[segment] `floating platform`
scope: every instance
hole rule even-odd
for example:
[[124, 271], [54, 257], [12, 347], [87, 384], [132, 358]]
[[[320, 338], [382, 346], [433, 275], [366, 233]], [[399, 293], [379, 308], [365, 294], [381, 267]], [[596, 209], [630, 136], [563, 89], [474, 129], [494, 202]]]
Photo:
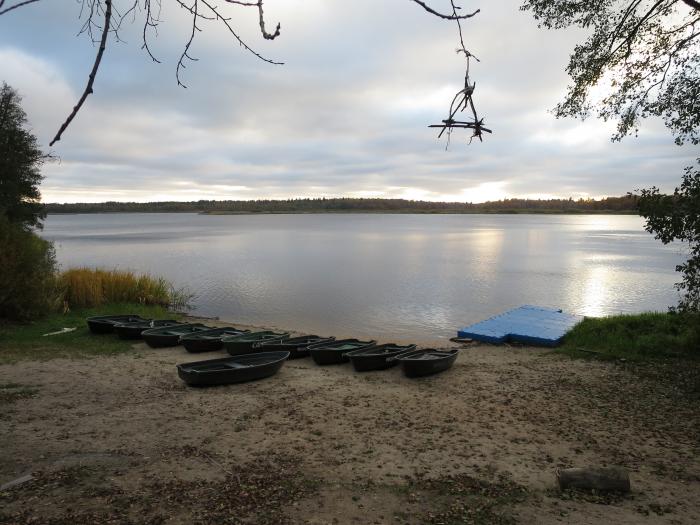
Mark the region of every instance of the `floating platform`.
[[496, 344], [502, 344], [508, 342], [515, 342], [538, 346], [557, 346], [568, 332], [576, 325], [583, 320], [583, 316], [574, 315], [563, 313], [562, 310], [545, 308], [528, 305], [524, 305], [464, 328], [458, 331], [458, 336], [462, 338], [469, 338], [478, 341]]

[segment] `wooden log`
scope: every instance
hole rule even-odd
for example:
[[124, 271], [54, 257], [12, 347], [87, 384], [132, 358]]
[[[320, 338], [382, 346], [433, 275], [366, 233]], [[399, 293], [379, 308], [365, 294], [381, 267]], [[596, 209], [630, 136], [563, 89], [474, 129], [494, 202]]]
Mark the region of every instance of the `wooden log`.
[[614, 491], [626, 493], [630, 491], [630, 480], [628, 471], [620, 467], [586, 467], [581, 468], [557, 469], [556, 474], [557, 481], [561, 490], [573, 489], [596, 490], [602, 492], [607, 492]]

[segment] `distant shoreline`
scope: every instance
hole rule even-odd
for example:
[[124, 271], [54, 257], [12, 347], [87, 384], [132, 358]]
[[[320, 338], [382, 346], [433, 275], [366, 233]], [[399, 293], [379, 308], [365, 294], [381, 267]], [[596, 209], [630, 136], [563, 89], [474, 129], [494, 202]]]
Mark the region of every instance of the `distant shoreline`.
[[380, 215], [384, 214], [391, 215], [637, 215], [637, 211], [625, 210], [584, 210], [580, 211], [534, 210], [517, 210], [509, 211], [505, 210], [491, 211], [430, 211], [408, 210], [404, 211], [388, 210], [359, 210], [355, 211], [345, 210], [334, 211], [330, 210], [306, 211], [232, 211], [228, 212], [206, 211], [166, 211], [158, 210], [140, 211], [83, 211], [61, 212], [48, 212], [47, 215], [85, 215], [108, 214], [118, 215], [135, 214], [190, 214], [220, 216], [227, 215], [312, 215], [316, 214], [357, 215], [365, 214], [370, 215]]
[[401, 199], [336, 198], [271, 200], [249, 200], [245, 201], [225, 200], [140, 202], [52, 203], [44, 204], [44, 209], [48, 214], [71, 213], [196, 213], [212, 215], [291, 214], [353, 213], [374, 214], [590, 214], [637, 214], [637, 197], [632, 195], [599, 199], [508, 199], [478, 203], [421, 201]]

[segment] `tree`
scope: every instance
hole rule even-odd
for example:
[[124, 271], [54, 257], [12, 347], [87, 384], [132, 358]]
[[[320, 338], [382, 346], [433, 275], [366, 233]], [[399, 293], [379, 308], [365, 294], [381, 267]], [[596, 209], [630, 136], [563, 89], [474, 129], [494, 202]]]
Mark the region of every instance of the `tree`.
[[[665, 244], [675, 241], [686, 242], [689, 248], [689, 257], [686, 262], [677, 266], [676, 270], [683, 274], [683, 280], [676, 286], [685, 294], [679, 305], [679, 310], [700, 312], [700, 168], [687, 167], [680, 186], [676, 188], [673, 195], [662, 195], [656, 187], [642, 190], [639, 207], [641, 215], [647, 219], [646, 229]], [[700, 167], [700, 158], [697, 163]]]
[[27, 127], [27, 117], [20, 104], [22, 99], [11, 87], [3, 83], [0, 93], [0, 216], [4, 217], [11, 223], [17, 224], [27, 229], [34, 227], [41, 227], [41, 221], [45, 216], [40, 200], [39, 184], [42, 179], [40, 169], [47, 156], [39, 149], [37, 139]]
[[[78, 101], [50, 143], [50, 147], [60, 140], [62, 135], [80, 110], [88, 96], [93, 93], [95, 79], [108, 43], [110, 33], [119, 42], [119, 31], [125, 20], [138, 20], [142, 26], [142, 48], [153, 62], [161, 62], [151, 51], [149, 43], [152, 35], [156, 35], [161, 21], [159, 17], [164, 0], [80, 0], [80, 19], [83, 23], [79, 33], [88, 35], [93, 44], [98, 44], [96, 56], [83, 92]], [[469, 83], [469, 60], [474, 57], [465, 47], [460, 21], [470, 18], [479, 13], [479, 9], [463, 15], [455, 0], [450, 0], [451, 11], [446, 13], [439, 11], [430, 5], [430, 0], [408, 0], [432, 15], [445, 20], [457, 21], [460, 43], [459, 53], [463, 53], [467, 62], [464, 89], [455, 96], [448, 119], [435, 126], [450, 131], [454, 128], [465, 128], [474, 130], [472, 135], [481, 139], [482, 131], [491, 132], [482, 125], [471, 98], [474, 90], [474, 85]], [[178, 85], [184, 88], [183, 71], [190, 62], [198, 60], [189, 53], [197, 34], [202, 31], [204, 24], [215, 24], [223, 27], [242, 48], [264, 62], [275, 65], [283, 65], [283, 63], [263, 56], [242, 39], [231, 22], [230, 9], [220, 8], [210, 0], [171, 0], [171, 5], [176, 5], [185, 10], [191, 20], [190, 29], [182, 52], [176, 66], [176, 80]], [[273, 32], [268, 32], [264, 11], [264, 0], [223, 0], [231, 8], [255, 8], [258, 12], [258, 22], [261, 35], [265, 40], [275, 40], [281, 33], [281, 23], [277, 24]], [[4, 0], [0, 0], [0, 16], [35, 3], [40, 0]], [[457, 121], [453, 118], [457, 112], [468, 110], [473, 114], [473, 120]]]
[[56, 264], [53, 244], [34, 234], [33, 228], [41, 227], [41, 221], [45, 216], [38, 189], [38, 185], [42, 178], [40, 168], [46, 157], [38, 147], [36, 138], [28, 128], [26, 115], [20, 104], [21, 100], [17, 92], [4, 83], [0, 91], [0, 318], [25, 320], [45, 313], [56, 306], [57, 299], [55, 278]]
[[[554, 113], [558, 117], [588, 117], [594, 110], [603, 120], [617, 119], [617, 131], [612, 140], [618, 140], [631, 133], [637, 133], [640, 120], [649, 116], [662, 117], [680, 145], [685, 142], [700, 143], [698, 132], [700, 120], [700, 1], [694, 0], [526, 0], [520, 9], [531, 11], [541, 27], [557, 29], [574, 26], [589, 30], [590, 35], [585, 42], [576, 46], [567, 68], [572, 81], [564, 100], [556, 106]], [[594, 87], [607, 87], [607, 93], [598, 100], [590, 93]]]

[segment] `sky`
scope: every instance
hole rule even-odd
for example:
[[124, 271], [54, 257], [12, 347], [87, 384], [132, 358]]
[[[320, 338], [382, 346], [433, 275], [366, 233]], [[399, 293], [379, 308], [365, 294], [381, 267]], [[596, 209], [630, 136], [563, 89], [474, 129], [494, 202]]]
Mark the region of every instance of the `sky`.
[[[551, 110], [566, 92], [568, 56], [584, 32], [539, 30], [530, 14], [518, 11], [520, 0], [485, 1], [463, 0], [464, 9], [482, 9], [479, 14], [463, 23], [466, 46], [481, 60], [471, 66], [476, 108], [493, 134], [467, 145], [469, 133], [454, 131], [449, 148], [428, 125], [445, 119], [452, 97], [463, 85], [464, 58], [457, 54], [458, 37], [455, 23], [433, 17], [408, 0], [265, 0], [268, 30], [280, 21], [282, 34], [274, 41], [263, 40], [258, 29], [256, 9], [217, 3], [246, 42], [268, 58], [286, 63], [280, 66], [264, 63], [240, 47], [223, 26], [203, 22], [189, 53], [198, 61], [188, 63], [182, 75], [187, 88], [178, 87], [174, 69], [192, 28], [184, 10], [171, 0], [163, 0], [159, 33], [150, 40], [153, 53], [162, 63], [154, 63], [141, 47], [141, 23], [125, 20], [118, 42], [111, 36], [92, 94], [61, 140], [50, 149], [58, 160], [45, 165], [42, 192], [44, 202], [76, 202], [323, 197], [371, 197], [480, 202], [508, 198], [596, 198], [619, 195], [653, 185], [670, 192], [700, 151], [696, 146], [678, 147], [661, 121], [647, 119], [638, 135], [613, 144], [614, 123], [595, 120], [554, 119]], [[96, 50], [81, 29], [79, 0], [41, 1], [0, 17], [0, 78], [19, 91], [32, 128], [44, 149], [82, 93]], [[433, 0], [432, 6], [446, 11], [448, 0]], [[114, 1], [122, 11], [125, 1]]]

